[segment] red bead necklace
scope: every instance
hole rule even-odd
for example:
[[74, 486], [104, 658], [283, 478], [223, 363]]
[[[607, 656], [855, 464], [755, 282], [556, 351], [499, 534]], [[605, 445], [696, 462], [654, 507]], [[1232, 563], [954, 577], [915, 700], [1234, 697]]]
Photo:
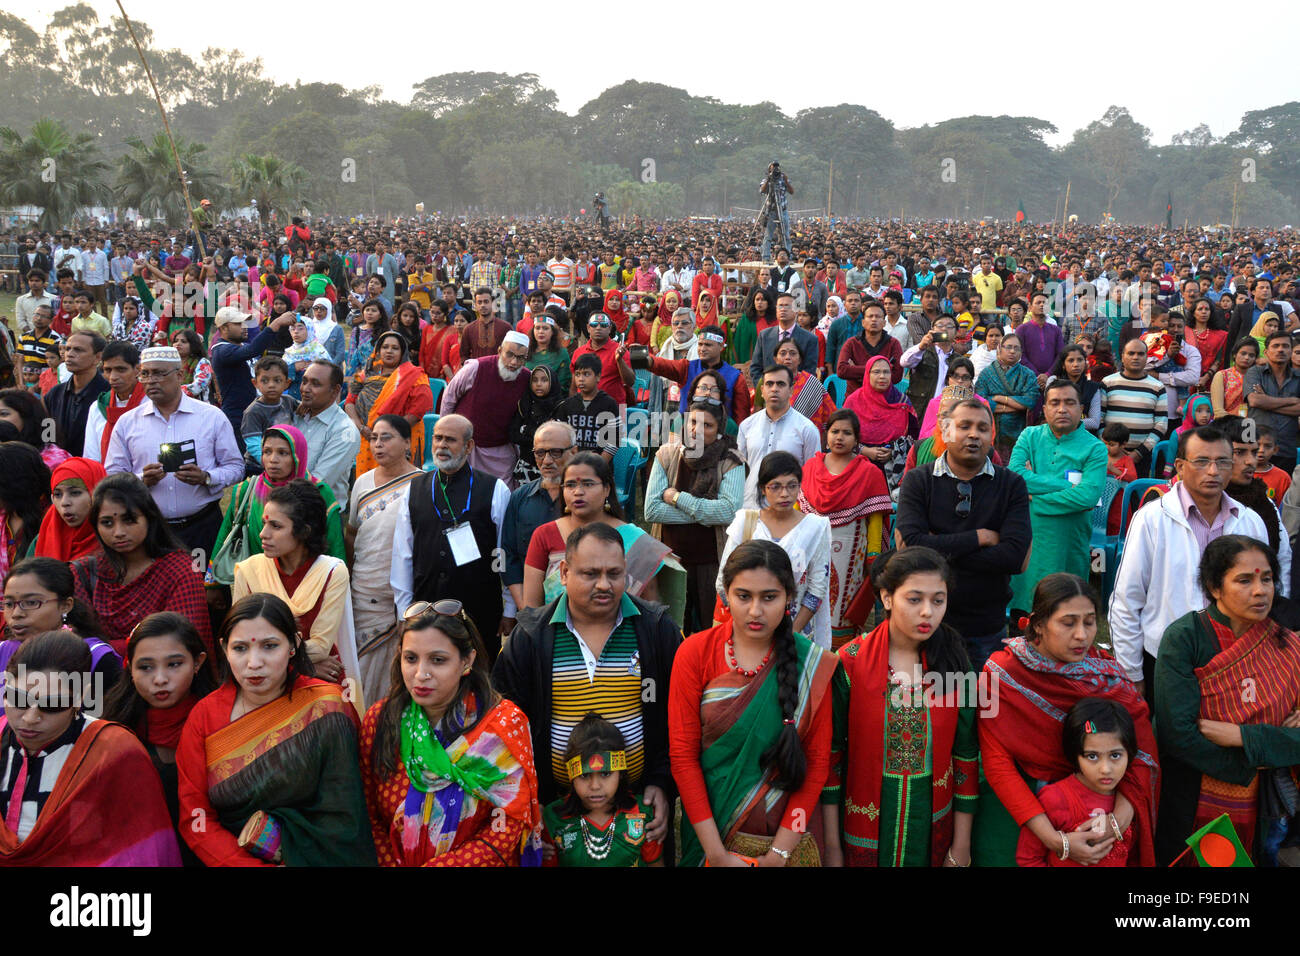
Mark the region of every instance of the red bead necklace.
[[742, 676], [753, 678], [768, 664], [772, 654], [773, 646], [769, 646], [768, 652], [756, 669], [748, 670], [740, 667], [735, 656], [734, 636], [727, 639], [726, 646], [728, 662], [731, 669]]

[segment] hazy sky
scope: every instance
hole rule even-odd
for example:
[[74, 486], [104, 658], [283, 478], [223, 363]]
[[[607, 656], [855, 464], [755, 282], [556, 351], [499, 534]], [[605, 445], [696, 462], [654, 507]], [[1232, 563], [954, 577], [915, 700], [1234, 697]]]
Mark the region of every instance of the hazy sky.
[[[1300, 97], [1300, 83], [1270, 68], [1243, 68], [1239, 55], [1223, 59], [1233, 29], [1252, 32], [1261, 24], [1291, 25], [1294, 9], [1282, 0], [1252, 2], [1248, 20], [1236, 21], [1221, 3], [1109, 0], [1073, 5], [1007, 0], [997, 3], [869, 4], [837, 0], [809, 5], [753, 0], [734, 16], [722, 2], [706, 5], [704, 20], [695, 5], [666, 3], [598, 4], [506, 1], [439, 5], [423, 2], [220, 3], [191, 7], [161, 0], [123, 0], [130, 16], [152, 27], [157, 45], [197, 54], [206, 46], [234, 47], [262, 61], [276, 82], [338, 82], [353, 88], [379, 83], [389, 98], [406, 103], [413, 84], [435, 73], [468, 71], [533, 72], [558, 96], [560, 109], [571, 114], [601, 91], [627, 79], [663, 83], [729, 103], [775, 102], [788, 116], [806, 107], [859, 102], [905, 128], [972, 114], [1034, 115], [1054, 123], [1061, 132], [1048, 140], [1059, 144], [1114, 104], [1128, 107], [1159, 144], [1203, 122], [1219, 137], [1236, 128], [1243, 113]], [[0, 7], [17, 13], [39, 32], [66, 0], [0, 0]], [[104, 21], [118, 12], [114, 0], [87, 0]], [[1228, 64], [1208, 76], [1206, 63]], [[1265, 47], [1265, 61], [1283, 48]], [[566, 9], [571, 27], [558, 29]]]

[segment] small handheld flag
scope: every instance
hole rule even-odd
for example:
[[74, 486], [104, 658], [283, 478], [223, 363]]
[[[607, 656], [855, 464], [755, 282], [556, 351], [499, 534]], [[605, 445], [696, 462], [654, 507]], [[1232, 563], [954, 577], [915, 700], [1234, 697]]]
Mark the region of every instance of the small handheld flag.
[[1201, 867], [1254, 867], [1253, 863], [1239, 840], [1228, 814], [1224, 813], [1187, 838], [1186, 842]]

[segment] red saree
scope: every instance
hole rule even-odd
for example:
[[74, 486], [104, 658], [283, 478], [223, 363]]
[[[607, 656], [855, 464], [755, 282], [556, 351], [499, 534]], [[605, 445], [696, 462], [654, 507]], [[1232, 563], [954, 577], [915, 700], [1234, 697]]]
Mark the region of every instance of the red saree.
[[[1238, 724], [1281, 725], [1300, 701], [1300, 641], [1288, 640], [1285, 647], [1278, 646], [1277, 635], [1285, 629], [1268, 618], [1236, 637], [1229, 628], [1203, 612], [1196, 616], [1218, 640], [1223, 650], [1195, 672], [1201, 689], [1201, 718]], [[1259, 801], [1260, 775], [1256, 775], [1248, 786], [1235, 785], [1203, 774], [1193, 826], [1197, 830], [1227, 812], [1245, 852], [1253, 857]]]
[[[1019, 770], [1036, 780], [1048, 782], [1062, 779], [1077, 770], [1065, 760], [1061, 743], [1061, 725], [1068, 711], [1083, 697], [1102, 697], [1119, 702], [1131, 715], [1136, 727], [1139, 752], [1117, 790], [1133, 805], [1136, 843], [1129, 852], [1132, 865], [1155, 866], [1153, 818], [1160, 786], [1155, 740], [1146, 703], [1111, 655], [1093, 646], [1082, 661], [1064, 664], [1046, 658], [1022, 637], [1007, 642], [985, 665], [985, 673], [997, 681], [990, 693], [991, 703], [983, 708], [979, 721], [981, 741], [989, 737], [1001, 750], [1010, 755]], [[1009, 803], [986, 760], [986, 776], [1003, 804]]]
[[[0, 866], [89, 867], [120, 866], [181, 866], [181, 858], [159, 778], [143, 745], [127, 728], [104, 720], [89, 721], [75, 744], [31, 833], [22, 841], [0, 820]], [[129, 804], [130, 812], [112, 812]], [[7, 722], [0, 716], [0, 733]]]

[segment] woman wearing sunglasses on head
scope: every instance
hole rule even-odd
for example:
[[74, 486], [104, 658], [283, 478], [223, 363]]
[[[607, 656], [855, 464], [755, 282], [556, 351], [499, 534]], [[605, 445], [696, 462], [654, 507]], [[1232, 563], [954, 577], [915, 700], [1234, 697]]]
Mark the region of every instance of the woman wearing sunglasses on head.
[[401, 640], [392, 664], [390, 692], [368, 710], [362, 727], [361, 769], [376, 852], [381, 865], [459, 867], [541, 865], [539, 790], [529, 726], [523, 711], [491, 689], [484, 643], [457, 600], [415, 603], [405, 613]]
[[181, 860], [160, 781], [143, 746], [127, 728], [82, 713], [86, 689], [91, 687], [92, 652], [82, 639], [69, 631], [51, 631], [26, 640], [6, 666], [5, 714], [0, 723], [0, 866], [179, 866]]

